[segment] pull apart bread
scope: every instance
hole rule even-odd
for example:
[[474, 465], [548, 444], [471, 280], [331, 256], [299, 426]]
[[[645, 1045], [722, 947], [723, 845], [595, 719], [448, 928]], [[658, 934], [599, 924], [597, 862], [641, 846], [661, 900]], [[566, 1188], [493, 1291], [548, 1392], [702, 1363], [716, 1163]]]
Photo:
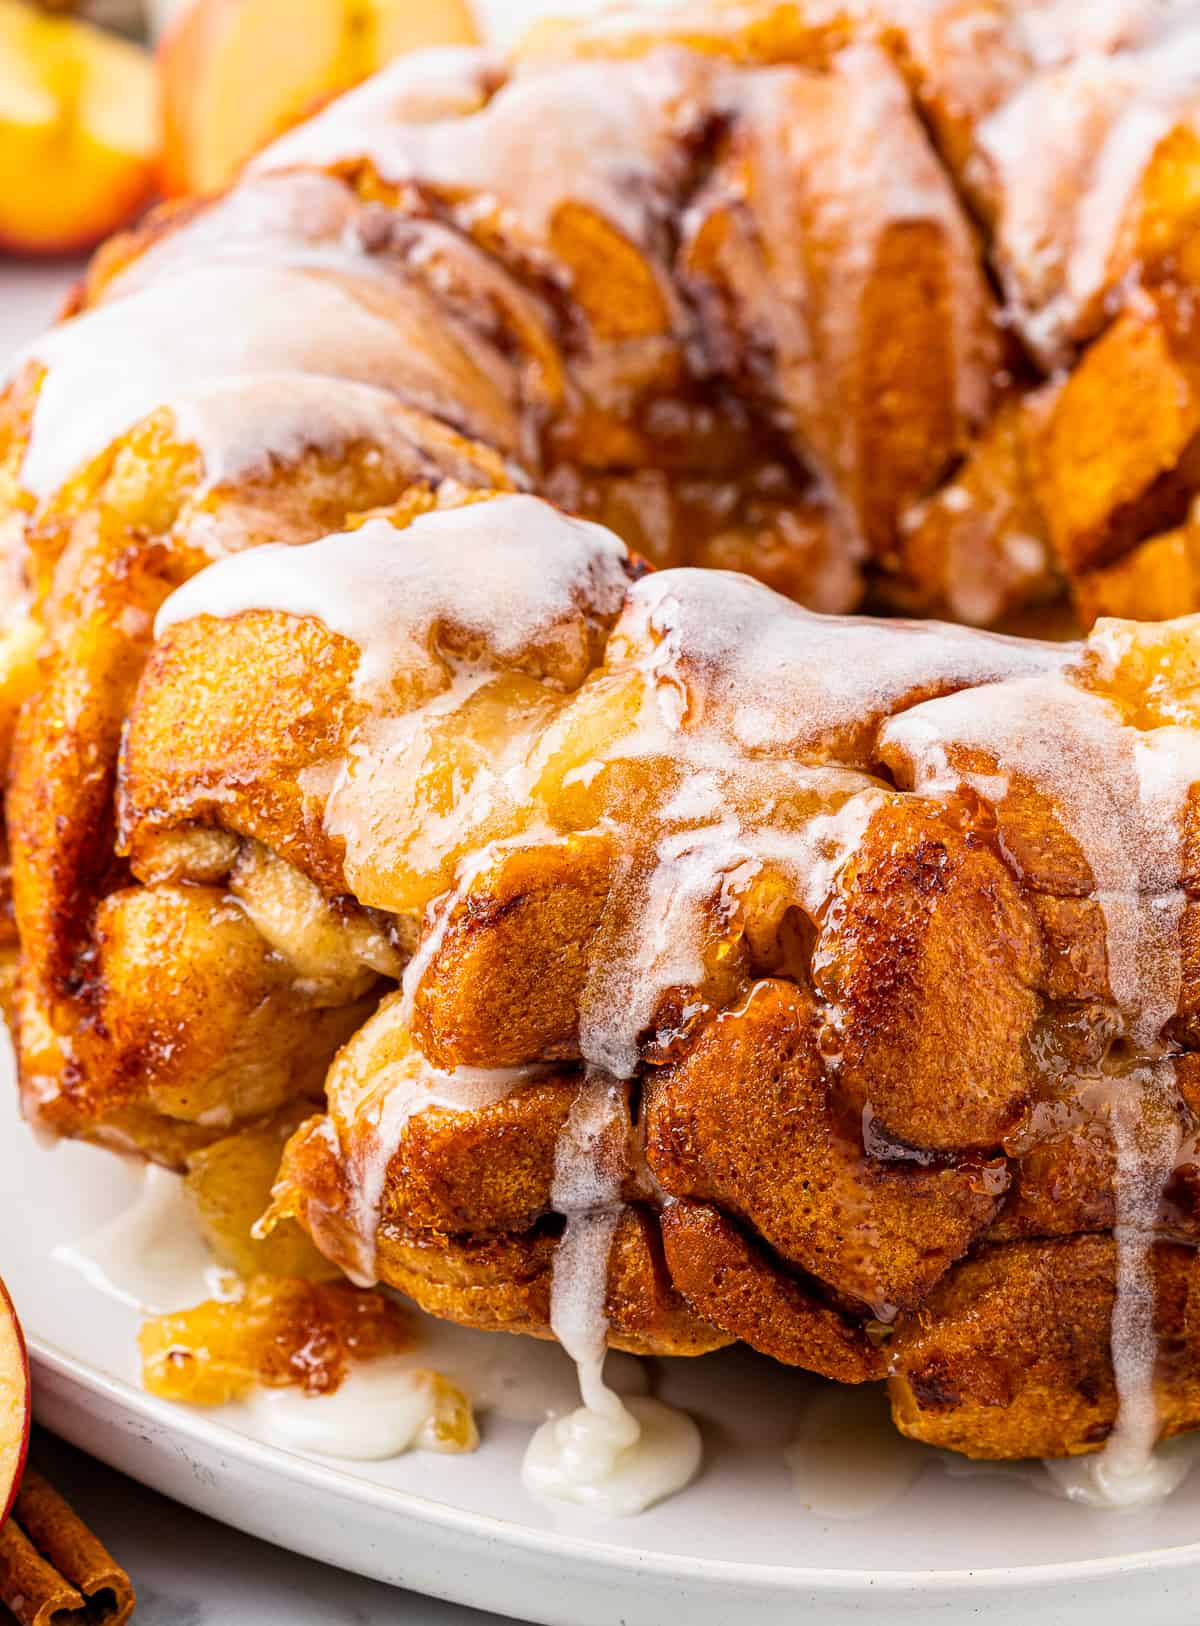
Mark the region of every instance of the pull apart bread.
[[[840, 7], [742, 2], [544, 29], [514, 65], [468, 50], [408, 57], [266, 151], [228, 195], [169, 209], [99, 255], [66, 322], [30, 348], [0, 399], [0, 731], [11, 864], [0, 943], [26, 1113], [44, 1127], [181, 1167], [275, 1170], [267, 1243], [313, 1241], [334, 1267], [466, 1324], [685, 1355], [737, 1341], [844, 1383], [889, 1378], [898, 1426], [915, 1437], [985, 1458], [1137, 1449], [1200, 1423], [1200, 1073], [1200, 617], [1187, 514], [1196, 455], [1194, 273], [1200, 277], [1200, 158], [1192, 115], [1200, 7], [973, 3]], [[863, 602], [986, 622], [1070, 595], [1092, 634], [1081, 644], [1011, 638], [958, 625], [848, 617]]]

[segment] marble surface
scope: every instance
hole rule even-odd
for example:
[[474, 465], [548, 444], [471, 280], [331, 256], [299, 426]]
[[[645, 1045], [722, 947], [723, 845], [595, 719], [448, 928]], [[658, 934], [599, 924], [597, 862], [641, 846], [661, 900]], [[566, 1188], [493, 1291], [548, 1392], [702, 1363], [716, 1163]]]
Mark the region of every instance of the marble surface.
[[498, 1617], [386, 1587], [301, 1558], [232, 1530], [181, 1507], [96, 1462], [39, 1429], [32, 1444], [33, 1458], [131, 1573], [139, 1597], [135, 1626], [514, 1626]]
[[0, 261], [0, 371], [4, 368], [13, 353], [51, 323], [59, 312], [70, 288], [83, 272], [83, 262], [57, 261], [42, 266]]

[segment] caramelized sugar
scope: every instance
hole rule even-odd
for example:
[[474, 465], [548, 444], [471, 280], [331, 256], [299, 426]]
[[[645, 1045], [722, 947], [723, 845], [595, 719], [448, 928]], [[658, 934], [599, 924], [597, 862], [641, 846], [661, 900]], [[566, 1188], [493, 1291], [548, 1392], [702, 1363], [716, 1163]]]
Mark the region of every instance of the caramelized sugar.
[[353, 1364], [409, 1351], [413, 1345], [412, 1322], [396, 1304], [381, 1295], [342, 1285], [260, 1275], [248, 1280], [240, 1297], [231, 1301], [209, 1300], [191, 1309], [146, 1320], [139, 1334], [145, 1387], [153, 1394], [194, 1405], [219, 1405], [242, 1397], [257, 1386], [298, 1388], [313, 1396], [337, 1390]]

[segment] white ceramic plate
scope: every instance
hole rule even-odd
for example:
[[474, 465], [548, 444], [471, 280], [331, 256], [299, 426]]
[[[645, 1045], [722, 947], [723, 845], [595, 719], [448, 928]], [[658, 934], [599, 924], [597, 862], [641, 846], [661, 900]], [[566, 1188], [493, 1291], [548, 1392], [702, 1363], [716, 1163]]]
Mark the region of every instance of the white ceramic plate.
[[[286, 1547], [382, 1580], [555, 1626], [662, 1626], [672, 1618], [697, 1626], [847, 1619], [1025, 1622], [1031, 1606], [1059, 1624], [1124, 1620], [1135, 1607], [1144, 1626], [1191, 1621], [1200, 1577], [1200, 1470], [1162, 1508], [1125, 1515], [1095, 1513], [1051, 1498], [1012, 1476], [955, 1477], [937, 1455], [909, 1446], [915, 1478], [895, 1500], [868, 1474], [854, 1480], [852, 1499], [879, 1493], [883, 1506], [851, 1519], [812, 1510], [848, 1501], [837, 1467], [845, 1452], [888, 1445], [850, 1432], [812, 1450], [801, 1482], [789, 1471], [782, 1447], [836, 1392], [740, 1351], [696, 1361], [650, 1363], [657, 1392], [699, 1418], [706, 1445], [700, 1480], [678, 1496], [634, 1520], [597, 1522], [585, 1514], [545, 1510], [521, 1489], [518, 1468], [530, 1425], [485, 1414], [481, 1449], [469, 1458], [413, 1454], [381, 1463], [343, 1464], [284, 1451], [253, 1437], [251, 1418], [238, 1407], [214, 1415], [170, 1406], [144, 1395], [135, 1382], [137, 1312], [92, 1286], [54, 1252], [63, 1244], [90, 1236], [131, 1202], [141, 1174], [109, 1155], [76, 1144], [45, 1150], [18, 1118], [7, 1047], [0, 1063], [0, 1264], [30, 1335], [38, 1419], [82, 1448], [201, 1511]], [[535, 1359], [547, 1393], [570, 1392], [557, 1352], [500, 1335], [463, 1334], [426, 1323], [439, 1365], [478, 1365], [482, 1354], [514, 1370]]]

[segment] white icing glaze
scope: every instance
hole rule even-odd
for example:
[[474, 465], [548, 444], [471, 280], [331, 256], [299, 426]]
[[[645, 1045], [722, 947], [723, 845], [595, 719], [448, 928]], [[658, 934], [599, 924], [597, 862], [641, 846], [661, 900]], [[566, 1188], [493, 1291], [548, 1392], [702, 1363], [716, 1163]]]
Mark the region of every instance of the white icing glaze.
[[[286, 265], [221, 263], [179, 271], [125, 298], [96, 307], [44, 335], [25, 356], [46, 366], [20, 478], [32, 495], [48, 499], [71, 475], [147, 416], [164, 407], [182, 412], [181, 427], [197, 445], [207, 469], [236, 471], [260, 466], [272, 452], [293, 449], [297, 441], [325, 446], [371, 420], [365, 396], [340, 394], [334, 379], [388, 391], [424, 411], [456, 422], [464, 399], [474, 401], [478, 428], [503, 449], [516, 449], [516, 432], [510, 409], [500, 390], [471, 363], [427, 296], [411, 285], [376, 286], [361, 272], [362, 256], [346, 255], [343, 275]], [[300, 428], [295, 401], [279, 385], [279, 374], [326, 380], [335, 404], [332, 432], [318, 413]], [[256, 402], [229, 410], [244, 385], [257, 390]]]
[[559, 638], [579, 640], [582, 614], [615, 614], [627, 588], [625, 544], [601, 526], [569, 517], [535, 498], [503, 495], [487, 502], [421, 515], [402, 531], [383, 519], [299, 547], [268, 545], [214, 563], [176, 591], [157, 614], [156, 637], [179, 622], [203, 615], [229, 617], [254, 609], [315, 618], [360, 647], [355, 691], [366, 697], [408, 667], [427, 663], [440, 626], [451, 625], [487, 641], [487, 656], [499, 663], [515, 660], [531, 646]]
[[796, 1434], [784, 1451], [798, 1498], [811, 1512], [827, 1518], [850, 1519], [870, 1517], [906, 1495], [933, 1457], [933, 1453], [901, 1435], [892, 1423], [886, 1393], [879, 1384], [850, 1385], [823, 1385], [804, 1408]]
[[1116, 1294], [1111, 1327], [1112, 1357], [1120, 1408], [1115, 1429], [1091, 1467], [1091, 1482], [1100, 1500], [1115, 1506], [1144, 1504], [1170, 1492], [1180, 1480], [1172, 1464], [1156, 1461], [1159, 1419], [1154, 1383], [1158, 1346], [1155, 1322], [1156, 1291], [1151, 1252], [1164, 1190], [1175, 1168], [1183, 1136], [1177, 1110], [1173, 1065], [1137, 1068], [1123, 1079], [1110, 1116], [1116, 1160], [1115, 1191]]
[[[268, 149], [254, 161], [254, 172], [267, 173], [302, 165], [321, 169], [367, 161], [389, 183], [413, 182], [465, 201], [464, 226], [491, 207], [504, 208], [510, 229], [541, 242], [563, 203], [587, 203], [641, 244], [648, 240], [654, 213], [647, 193], [683, 170], [687, 160], [678, 139], [677, 105], [712, 73], [707, 63], [659, 54], [614, 74], [609, 64], [587, 62], [559, 64], [552, 74], [532, 72], [511, 77], [485, 102], [485, 89], [503, 78], [494, 61], [478, 52], [440, 52], [405, 56]], [[441, 113], [434, 97], [421, 102], [422, 86], [434, 72], [439, 83], [462, 85]], [[472, 85], [477, 110], [466, 100]]]
[[[325, 799], [326, 827], [345, 843], [347, 880], [363, 904], [410, 911], [413, 897], [399, 877], [427, 870], [436, 877], [445, 853], [469, 852], [460, 885], [495, 855], [486, 843], [498, 826], [528, 816], [521, 758], [545, 709], [562, 704], [564, 691], [583, 680], [590, 663], [592, 638], [601, 619], [614, 617], [628, 585], [626, 549], [612, 534], [530, 497], [500, 497], [485, 503], [423, 515], [402, 532], [381, 519], [352, 532], [301, 547], [261, 547], [217, 562], [177, 591], [158, 614], [158, 631], [199, 615], [231, 616], [254, 608], [317, 618], [360, 649], [353, 689], [368, 707], [332, 777]], [[439, 803], [436, 818], [400, 793], [418, 794], [427, 759], [436, 758], [439, 727], [451, 729], [463, 706], [508, 665], [545, 678], [527, 684], [529, 737], [511, 727], [456, 755], [459, 766], [452, 800]], [[416, 982], [439, 942], [431, 925], [405, 985], [411, 1002]], [[436, 912], [443, 931], [454, 909], [450, 898]], [[451, 629], [457, 654], [445, 647]]]
[[1094, 332], [1113, 308], [1105, 298], [1136, 265], [1141, 183], [1159, 140], [1173, 125], [1192, 123], [1198, 14], [1195, 0], [1022, 0], [1017, 4], [964, 3], [960, 0], [910, 0], [900, 20], [920, 100], [971, 199], [992, 228], [991, 253], [1009, 301], [1008, 317], [1047, 369], [1068, 361], [1075, 341]]
[[881, 735], [883, 746], [910, 768], [914, 789], [926, 794], [948, 794], [975, 777], [958, 769], [948, 752], [983, 751], [1008, 775], [1017, 774], [1049, 798], [1093, 877], [1090, 892], [1103, 911], [1106, 927], [1109, 984], [1132, 1041], [1142, 1053], [1154, 1050], [1164, 1024], [1177, 1008], [1180, 983], [1179, 937], [1182, 821], [1188, 788], [1200, 779], [1200, 733], [1177, 727], [1141, 731], [1126, 725], [1114, 703], [1054, 673], [952, 695], [924, 704], [886, 722]]
[[628, 1121], [625, 1089], [614, 1080], [590, 1075], [581, 1086], [557, 1144], [550, 1205], [567, 1220], [554, 1255], [550, 1323], [557, 1339], [576, 1364], [583, 1405], [567, 1415], [548, 1420], [533, 1436], [523, 1461], [522, 1478], [527, 1488], [542, 1499], [575, 1502], [605, 1516], [629, 1516], [681, 1489], [696, 1475], [701, 1455], [700, 1433], [689, 1416], [648, 1397], [624, 1400], [604, 1378], [607, 1336], [606, 1300], [610, 1252], [621, 1213]]
[[631, 1516], [685, 1487], [698, 1471], [703, 1451], [699, 1431], [691, 1417], [652, 1398], [630, 1398], [625, 1414], [633, 1428], [587, 1407], [546, 1423], [534, 1434], [523, 1460], [522, 1479], [527, 1489], [543, 1500], [575, 1503], [602, 1517]]
[[[376, 1249], [388, 1169], [400, 1146], [406, 1125], [414, 1115], [436, 1108], [452, 1111], [477, 1111], [505, 1097], [520, 1084], [540, 1075], [537, 1069], [488, 1070], [465, 1068], [444, 1072], [431, 1067], [415, 1049], [402, 1061], [391, 1063], [370, 1079], [371, 1100], [364, 1109], [355, 1111], [351, 1102], [340, 1103], [341, 1111], [354, 1120], [355, 1138], [351, 1154], [353, 1177], [351, 1184], [353, 1231], [358, 1253], [347, 1272], [358, 1285], [371, 1286], [377, 1282]], [[325, 1132], [334, 1134], [331, 1121], [326, 1119]]]
[[[1135, 263], [1142, 182], [1157, 147], [1176, 125], [1194, 126], [1200, 92], [1200, 34], [1193, 11], [1186, 23], [1159, 36], [1148, 13], [1145, 27], [1125, 27], [1120, 19], [1097, 18], [1094, 51], [1079, 37], [1077, 53], [1036, 49], [1054, 62], [988, 117], [976, 132], [976, 166], [998, 208], [996, 255], [1021, 333], [1048, 367], [1065, 361], [1077, 326], [1099, 299]], [[1100, 52], [1126, 40], [1139, 48]]]
[[[762, 245], [764, 287], [752, 286], [750, 297], [763, 297], [748, 342], [770, 348], [773, 378], [772, 411], [786, 423], [823, 478], [849, 538], [859, 527], [858, 503], [871, 484], [861, 432], [863, 373], [863, 319], [889, 232], [917, 222], [937, 229], [946, 277], [944, 312], [955, 409], [966, 425], [979, 422], [992, 397], [994, 362], [991, 298], [968, 221], [914, 111], [903, 79], [886, 53], [869, 43], [839, 51], [827, 73], [786, 67], [727, 75], [718, 92], [743, 127], [735, 139], [752, 154], [752, 182], [728, 176], [730, 188], [751, 185], [756, 236]], [[813, 239], [837, 259], [836, 279], [814, 270]], [[727, 207], [728, 199], [718, 191], [717, 208]]]
[[324, 169], [357, 159], [375, 158], [377, 150], [392, 131], [430, 123], [457, 120], [478, 109], [507, 71], [503, 60], [489, 51], [462, 47], [436, 47], [407, 53], [266, 148], [249, 165], [250, 176], [309, 168]]
[[383, 278], [389, 273], [388, 259], [377, 252], [387, 240], [390, 221], [384, 210], [362, 205], [340, 181], [322, 174], [293, 173], [243, 181], [223, 195], [206, 203], [170, 230], [157, 236], [105, 283], [99, 293], [99, 302], [107, 305], [139, 293], [155, 283], [201, 265], [247, 263], [342, 272], [352, 266], [355, 274]]
[[291, 372], [253, 374], [203, 385], [171, 403], [177, 437], [200, 449], [205, 473], [196, 493], [265, 473], [273, 458], [294, 464], [309, 449], [335, 455], [357, 441], [369, 443], [376, 454], [407, 450], [411, 444], [406, 411], [387, 390], [349, 380]]
[[991, 1478], [1023, 1484], [1039, 1493], [1105, 1512], [1131, 1511], [1154, 1506], [1181, 1486], [1200, 1457], [1200, 1443], [1193, 1436], [1176, 1438], [1159, 1447], [1140, 1474], [1111, 1485], [1102, 1471], [1103, 1453], [1034, 1462], [970, 1459], [948, 1452], [936, 1453], [940, 1468], [953, 1479]]
[[1049, 68], [1086, 53], [1108, 53], [1139, 45], [1177, 22], [1196, 18], [1196, 0], [1090, 0], [1083, 6], [1076, 0], [1029, 0], [1011, 8], [1013, 22], [1036, 67]]
[[580, 1047], [586, 1061], [616, 1076], [630, 1076], [638, 1065], [641, 1038], [667, 990], [702, 986], [714, 910], [732, 919], [745, 892], [766, 875], [777, 877], [816, 921], [847, 858], [889, 789], [863, 772], [822, 763], [828, 755], [855, 757], [850, 731], [865, 735], [864, 765], [876, 723], [905, 700], [960, 683], [985, 684], [1011, 673], [1051, 671], [1071, 656], [1063, 646], [989, 637], [950, 627], [813, 616], [744, 577], [689, 570], [661, 572], [636, 584], [609, 647], [628, 648], [628, 667], [643, 674], [647, 694], [633, 733], [615, 748], [621, 758], [670, 763], [677, 791], [658, 808], [642, 802], [626, 816], [656, 831], [650, 851], [620, 879], [594, 949], [580, 1011]]
[[253, 1425], [264, 1438], [284, 1448], [355, 1461], [384, 1460], [412, 1449], [439, 1450], [435, 1427], [438, 1417], [438, 1373], [414, 1366], [407, 1357], [385, 1357], [353, 1366], [334, 1391], [312, 1396], [295, 1387], [258, 1388], [245, 1404]]
[[56, 1246], [52, 1257], [78, 1271], [92, 1286], [123, 1303], [155, 1315], [185, 1309], [204, 1298], [237, 1296], [228, 1272], [217, 1267], [199, 1233], [180, 1177], [151, 1164], [142, 1171], [140, 1190], [131, 1205], [93, 1235]]
[[638, 639], [661, 638], [663, 657], [702, 677], [706, 694], [730, 710], [734, 738], [746, 751], [799, 752], [809, 757], [824, 739], [852, 728], [869, 727], [909, 699], [948, 689], [967, 688], [1063, 667], [1077, 654], [1077, 646], [996, 635], [945, 623], [819, 615], [806, 611], [744, 575], [692, 568], [657, 572], [636, 584], [621, 630]]
[[[420, 941], [404, 970], [401, 985], [406, 1025], [411, 1023], [416, 995], [425, 974], [440, 952], [457, 907], [478, 875], [482, 873], [496, 856], [497, 844], [493, 844], [463, 861], [459, 867], [454, 888], [430, 902], [426, 911]], [[352, 805], [348, 822], [344, 819], [341, 805], [334, 801], [327, 811], [327, 827], [347, 840], [348, 850], [353, 850], [358, 825], [357, 807]]]
[[554, 1255], [550, 1320], [555, 1336], [577, 1365], [584, 1408], [606, 1419], [615, 1441], [624, 1432], [626, 1445], [636, 1440], [636, 1428], [617, 1395], [602, 1380], [607, 1337], [606, 1301], [610, 1252], [623, 1204], [621, 1191], [625, 1167], [624, 1155], [628, 1124], [625, 1092], [615, 1081], [589, 1076], [581, 1085], [557, 1143], [550, 1206], [567, 1221]]
[[1040, 1483], [1029, 1476], [1038, 1489], [1049, 1488], [1053, 1494], [1088, 1507], [1106, 1511], [1134, 1510], [1154, 1506], [1178, 1489], [1195, 1465], [1197, 1448], [1195, 1440], [1171, 1441], [1154, 1451], [1139, 1456], [1138, 1464], [1129, 1471], [1114, 1470], [1107, 1451], [1092, 1456], [1047, 1460], [1041, 1464], [1045, 1477]]
[[872, 786], [857, 792], [862, 776], [815, 770], [807, 788], [823, 788], [843, 800], [836, 812], [815, 814], [796, 833], [742, 826], [735, 817], [661, 839], [653, 852], [656, 861], [642, 880], [633, 880], [629, 902], [613, 917], [618, 923], [612, 941], [603, 939], [595, 954], [580, 1010], [580, 1048], [589, 1062], [622, 1077], [631, 1076], [640, 1061], [640, 1037], [651, 1024], [663, 996], [670, 988], [702, 986], [707, 972], [701, 951], [710, 931], [709, 910], [715, 897], [734, 912], [739, 894], [768, 865], [787, 880], [810, 913], [818, 915], [847, 856], [855, 849], [884, 793]]

